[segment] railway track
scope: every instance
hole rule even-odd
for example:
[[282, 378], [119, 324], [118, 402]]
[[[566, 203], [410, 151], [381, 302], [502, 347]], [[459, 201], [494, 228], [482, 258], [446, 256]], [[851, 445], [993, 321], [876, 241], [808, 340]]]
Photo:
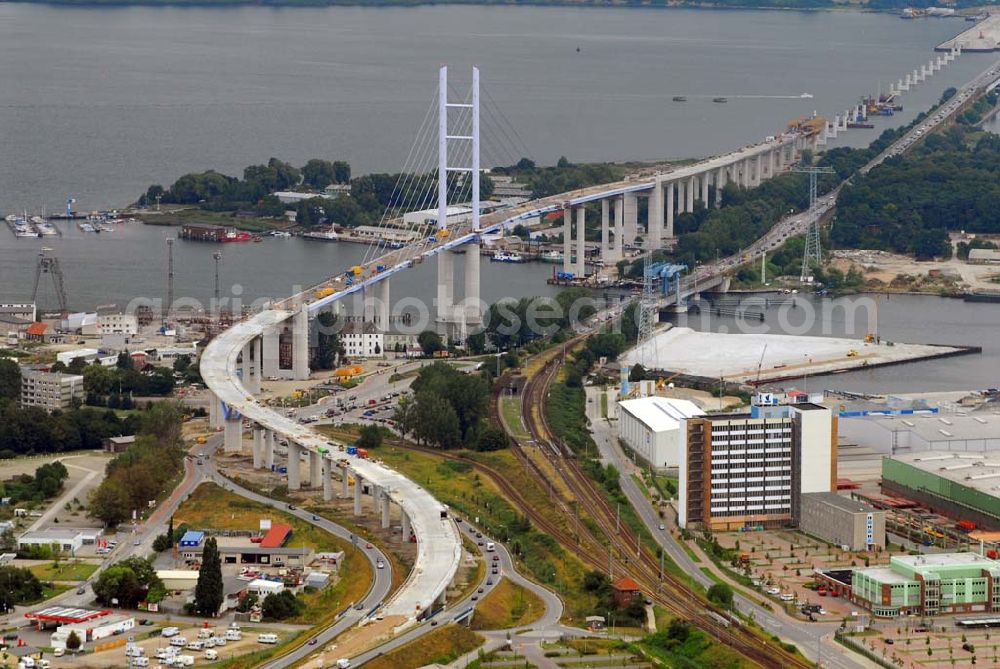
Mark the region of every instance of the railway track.
[[[690, 620], [721, 642], [764, 667], [811, 667], [810, 663], [775, 646], [740, 628], [726, 628], [719, 625], [709, 605], [682, 580], [665, 571], [661, 572], [658, 558], [642, 546], [639, 536], [619, 520], [618, 515], [592, 479], [584, 471], [570, 449], [551, 429], [544, 409], [549, 390], [559, 371], [561, 358], [586, 336], [581, 334], [560, 347], [542, 353], [536, 359], [543, 367], [526, 382], [521, 398], [521, 414], [531, 439], [549, 461], [552, 469], [559, 474], [579, 508], [570, 509], [566, 499], [553, 500], [569, 515], [580, 510], [589, 515], [608, 539], [607, 545], [581, 525], [575, 538], [545, 520], [532, 517], [532, 522], [567, 546], [580, 545], [579, 557], [590, 566], [603, 571], [615, 562], [613, 540], [617, 539], [621, 548], [616, 571], [630, 576], [640, 584], [653, 600], [674, 614]], [[544, 486], [548, 475], [525, 451], [528, 446], [515, 437], [513, 453]], [[514, 434], [499, 412], [499, 395], [494, 395], [491, 406], [491, 415], [510, 435]], [[636, 554], [625, 555], [625, 546], [635, 547]], [[530, 507], [522, 507], [533, 517]]]

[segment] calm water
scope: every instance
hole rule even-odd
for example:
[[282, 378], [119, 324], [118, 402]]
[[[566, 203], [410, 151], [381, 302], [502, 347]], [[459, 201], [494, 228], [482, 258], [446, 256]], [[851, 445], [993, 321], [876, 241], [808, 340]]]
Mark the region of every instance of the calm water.
[[[183, 172], [211, 168], [237, 175], [244, 166], [276, 156], [301, 164], [310, 157], [349, 160], [357, 172], [400, 170], [421, 120], [435, 95], [437, 66], [449, 63], [458, 89], [473, 62], [481, 66], [486, 95], [515, 130], [499, 132], [489, 110], [484, 121], [484, 164], [507, 164], [526, 154], [543, 164], [564, 155], [578, 161], [678, 158], [716, 154], [780, 131], [788, 119], [817, 111], [831, 116], [930, 59], [933, 46], [966, 28], [953, 20], [902, 21], [895, 17], [847, 12], [823, 13], [511, 7], [338, 8], [66, 8], [0, 3], [0, 212], [61, 210], [70, 195], [83, 210], [129, 203], [151, 182], [168, 184]], [[97, 237], [61, 223], [63, 238], [21, 241], [0, 228], [0, 301], [29, 298], [37, 251], [50, 246], [61, 261], [71, 305], [81, 309], [143, 297], [159, 298], [165, 291], [165, 228], [134, 226]], [[348, 267], [364, 252], [362, 246], [268, 239], [265, 243], [223, 246], [223, 293], [248, 298], [279, 295]], [[913, 317], [901, 297], [880, 316], [884, 332], [905, 340], [988, 344], [1000, 312], [997, 307], [946, 302], [913, 313], [936, 319], [930, 325]], [[995, 351], [983, 356], [837, 377], [842, 383], [940, 387], [993, 386], [1000, 355]], [[205, 300], [212, 294], [212, 245], [178, 242], [175, 246], [176, 295]], [[483, 298], [544, 293], [551, 265], [499, 266], [483, 262]], [[879, 126], [905, 121], [937, 99], [945, 87], [960, 84], [986, 67], [992, 56], [965, 55], [904, 98], [905, 112]], [[394, 281], [393, 296], [430, 298], [434, 265], [425, 264]], [[867, 144], [877, 131], [850, 131], [844, 141]], [[39, 302], [54, 304], [47, 286]], [[674, 95], [687, 95], [688, 103], [671, 102]], [[711, 103], [714, 96], [727, 96], [728, 104]]]

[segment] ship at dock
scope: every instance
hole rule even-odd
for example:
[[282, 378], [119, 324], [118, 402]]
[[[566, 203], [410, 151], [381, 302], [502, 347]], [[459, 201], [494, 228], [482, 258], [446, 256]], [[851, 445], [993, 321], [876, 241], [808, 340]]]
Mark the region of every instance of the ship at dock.
[[492, 262], [510, 263], [514, 263], [516, 264], [526, 262], [523, 256], [516, 252], [496, 251], [491, 257]]
[[180, 239], [221, 243], [240, 242], [252, 241], [253, 237], [251, 233], [229, 227], [205, 224], [184, 224], [179, 235]]
[[302, 234], [303, 239], [327, 242], [335, 242], [339, 240], [339, 235], [332, 227], [327, 230], [315, 231], [306, 232]]

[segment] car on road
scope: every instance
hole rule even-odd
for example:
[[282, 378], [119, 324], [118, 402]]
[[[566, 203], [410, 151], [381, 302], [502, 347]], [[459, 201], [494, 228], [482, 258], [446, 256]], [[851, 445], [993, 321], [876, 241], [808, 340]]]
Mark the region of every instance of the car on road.
[[384, 569], [384, 562], [380, 560], [378, 560], [377, 563], [377, 568], [380, 569]]
[[316, 645], [318, 641], [319, 640], [315, 637], [314, 637], [309, 640], [308, 645]]
[[85, 586], [81, 586], [76, 590], [76, 594], [78, 595], [82, 595], [86, 593], [86, 588]]

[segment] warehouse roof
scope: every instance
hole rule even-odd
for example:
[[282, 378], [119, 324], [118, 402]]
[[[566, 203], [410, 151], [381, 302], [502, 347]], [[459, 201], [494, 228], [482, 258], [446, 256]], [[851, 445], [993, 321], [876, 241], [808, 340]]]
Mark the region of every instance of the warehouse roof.
[[1000, 497], [1000, 453], [990, 452], [982, 452], [923, 451], [916, 453], [895, 455], [892, 459], [945, 479], [996, 497]]
[[997, 567], [997, 562], [981, 555], [971, 552], [957, 552], [953, 553], [923, 554], [919, 555], [903, 555], [893, 556], [892, 560], [898, 563], [905, 564], [915, 569], [931, 567], [971, 565], [980, 564], [987, 568]]
[[292, 530], [291, 526], [284, 524], [275, 524], [264, 536], [260, 543], [260, 547], [268, 549], [282, 547], [291, 534]]
[[655, 432], [677, 429], [681, 421], [686, 418], [704, 415], [704, 411], [692, 402], [688, 400], [652, 396], [638, 399], [621, 401], [618, 406], [627, 412]]
[[807, 497], [813, 500], [818, 500], [830, 505], [834, 506], [840, 510], [852, 513], [871, 513], [877, 511], [874, 507], [866, 503], [837, 494], [833, 492], [818, 492], [814, 493], [807, 493], [802, 496]]
[[994, 439], [1000, 439], [1000, 414], [980, 412], [965, 415], [953, 414], [946, 415], [925, 413], [895, 416], [874, 415], [841, 419], [867, 421], [891, 432], [912, 432], [921, 439], [931, 442], [940, 442]]

